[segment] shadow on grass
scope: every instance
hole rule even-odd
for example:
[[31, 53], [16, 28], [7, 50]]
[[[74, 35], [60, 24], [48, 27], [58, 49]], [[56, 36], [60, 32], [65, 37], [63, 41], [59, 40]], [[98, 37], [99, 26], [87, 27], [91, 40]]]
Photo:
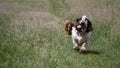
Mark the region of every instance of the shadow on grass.
[[95, 50], [88, 50], [85, 52], [80, 52], [83, 54], [92, 54], [97, 55], [103, 53]]

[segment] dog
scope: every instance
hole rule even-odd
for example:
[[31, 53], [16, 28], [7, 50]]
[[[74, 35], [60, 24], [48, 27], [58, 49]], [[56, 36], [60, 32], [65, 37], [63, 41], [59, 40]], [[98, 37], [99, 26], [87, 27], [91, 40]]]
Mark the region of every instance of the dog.
[[90, 38], [91, 30], [92, 32], [93, 28], [91, 21], [87, 18], [88, 17], [84, 15], [80, 18], [76, 19], [76, 23], [78, 23], [76, 25], [72, 24], [74, 23], [68, 20], [64, 22], [66, 23], [65, 26], [65, 31], [69, 33], [68, 34], [72, 36], [73, 48], [73, 49], [78, 50], [80, 50], [80, 52], [86, 52], [87, 50], [88, 43]]

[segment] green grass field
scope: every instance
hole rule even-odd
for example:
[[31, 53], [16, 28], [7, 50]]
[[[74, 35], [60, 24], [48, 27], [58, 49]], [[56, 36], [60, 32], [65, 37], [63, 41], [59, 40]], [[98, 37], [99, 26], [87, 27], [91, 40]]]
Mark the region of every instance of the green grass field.
[[[118, 0], [66, 0], [0, 0], [0, 68], [119, 68], [120, 66], [120, 1]], [[94, 27], [94, 31], [92, 32], [91, 37], [88, 48], [88, 52], [85, 54], [80, 53], [72, 49], [73, 44], [72, 43], [71, 36], [66, 37], [64, 30], [63, 22], [65, 19], [69, 19], [75, 22], [75, 19], [82, 16], [82, 15], [86, 15], [92, 22]]]

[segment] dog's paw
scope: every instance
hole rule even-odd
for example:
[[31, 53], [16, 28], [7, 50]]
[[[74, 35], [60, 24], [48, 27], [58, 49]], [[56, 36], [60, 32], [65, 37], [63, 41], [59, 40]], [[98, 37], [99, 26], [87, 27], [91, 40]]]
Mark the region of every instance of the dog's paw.
[[85, 52], [87, 51], [86, 47], [81, 47], [80, 52], [84, 53]]

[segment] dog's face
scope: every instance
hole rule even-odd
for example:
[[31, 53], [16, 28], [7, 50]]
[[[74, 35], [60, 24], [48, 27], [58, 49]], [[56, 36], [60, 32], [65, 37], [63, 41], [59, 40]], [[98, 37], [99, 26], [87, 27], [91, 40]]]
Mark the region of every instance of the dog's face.
[[76, 25], [77, 29], [78, 30], [82, 32], [87, 32], [92, 31], [92, 24], [84, 14], [82, 17], [83, 18], [80, 18], [76, 19], [77, 23], [77, 27]]

